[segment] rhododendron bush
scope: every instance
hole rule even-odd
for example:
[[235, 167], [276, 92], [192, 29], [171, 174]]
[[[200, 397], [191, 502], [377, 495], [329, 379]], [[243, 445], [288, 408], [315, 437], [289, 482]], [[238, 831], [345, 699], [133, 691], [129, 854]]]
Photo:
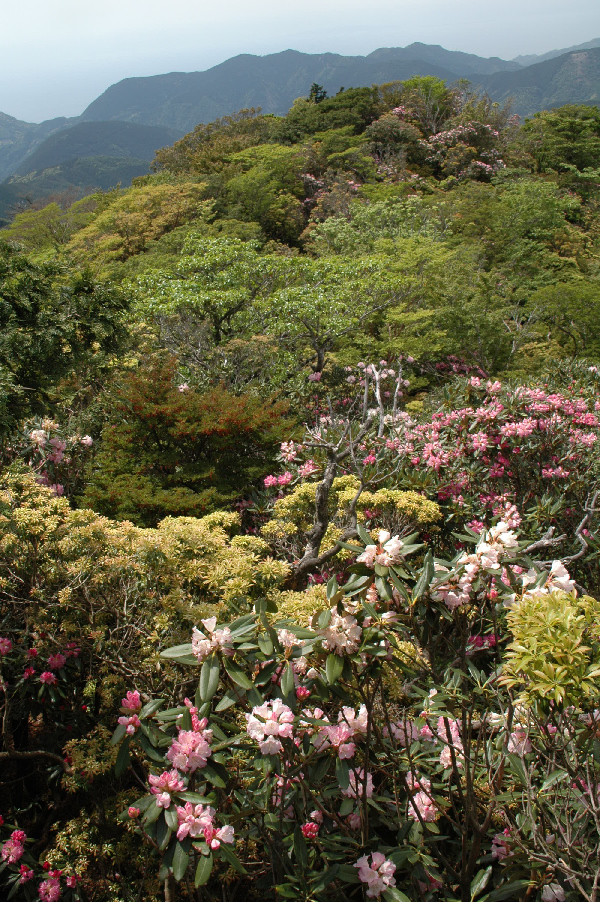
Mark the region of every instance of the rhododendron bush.
[[[218, 512], [202, 518], [166, 518], [155, 530], [113, 523], [89, 511], [77, 511], [32, 474], [10, 476], [2, 495], [2, 549], [14, 559], [3, 575], [0, 644], [4, 743], [0, 759], [14, 767], [32, 767], [45, 798], [67, 791], [79, 812], [55, 838], [33, 836], [28, 813], [11, 799], [0, 828], [0, 880], [19, 898], [111, 898], [235, 900], [237, 894], [272, 899], [482, 900], [584, 899], [599, 902], [600, 861], [600, 644], [596, 554], [598, 525], [596, 372], [559, 373], [540, 386], [513, 387], [472, 375], [448, 386], [436, 406], [418, 416], [401, 409], [414, 361], [363, 365], [348, 373], [361, 396], [320, 411], [305, 433], [281, 444], [280, 469], [262, 477], [262, 490], [237, 513]], [[115, 840], [90, 845], [94, 794]], [[111, 877], [94, 888], [92, 858], [111, 856]]]
[[[285, 899], [383, 898], [480, 899], [545, 898], [552, 888], [576, 898], [595, 899], [600, 873], [595, 858], [599, 851], [597, 765], [589, 753], [596, 739], [600, 642], [594, 620], [600, 607], [592, 598], [579, 597], [567, 569], [557, 560], [550, 566], [529, 557], [512, 509], [506, 519], [498, 516], [449, 561], [440, 561], [410, 537], [358, 528], [358, 542], [345, 544], [354, 561], [341, 580], [329, 578], [326, 603], [303, 622], [291, 622], [265, 601], [226, 625], [207, 617], [193, 629], [189, 643], [163, 651], [163, 658], [183, 665], [182, 704], [170, 706], [162, 699], [144, 701], [135, 690], [127, 693], [113, 741], [119, 745], [117, 769], [122, 774], [128, 765], [147, 781], [147, 791], [123, 812], [156, 853], [161, 878], [215, 888], [217, 880], [234, 872], [254, 889]], [[547, 675], [531, 669], [522, 648], [524, 618], [545, 604], [559, 611], [550, 631], [539, 629]], [[563, 696], [547, 686], [559, 673], [570, 690]], [[580, 630], [570, 649], [563, 644], [563, 635], [576, 622]]]

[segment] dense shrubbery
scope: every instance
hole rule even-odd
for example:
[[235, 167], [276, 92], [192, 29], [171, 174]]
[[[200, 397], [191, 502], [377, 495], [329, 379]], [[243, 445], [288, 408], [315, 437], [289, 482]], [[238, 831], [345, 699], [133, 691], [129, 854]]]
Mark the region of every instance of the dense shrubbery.
[[156, 173], [125, 190], [17, 216], [0, 251], [0, 423], [3, 463], [0, 490], [0, 886], [13, 898], [123, 902], [188, 899], [353, 899], [546, 902], [598, 898], [600, 884], [598, 555], [600, 402], [598, 394], [598, 114], [595, 108], [569, 107], [540, 114], [521, 126], [502, 108], [432, 77], [327, 95], [317, 86], [280, 119], [249, 110], [204, 126], [157, 155]]

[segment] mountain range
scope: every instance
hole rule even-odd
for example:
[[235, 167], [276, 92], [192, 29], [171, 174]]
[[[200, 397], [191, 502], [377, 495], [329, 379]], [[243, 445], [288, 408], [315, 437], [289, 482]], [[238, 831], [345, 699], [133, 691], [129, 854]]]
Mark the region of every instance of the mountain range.
[[524, 116], [567, 103], [600, 103], [600, 38], [566, 50], [556, 50], [540, 56], [522, 56], [510, 61], [447, 50], [440, 46], [416, 43], [404, 48], [381, 48], [366, 56], [342, 56], [334, 53], [310, 54], [289, 50], [263, 57], [241, 54], [203, 72], [178, 72], [119, 81], [94, 100], [79, 117], [51, 119], [40, 124], [25, 123], [0, 112], [0, 202], [0, 225], [18, 208], [67, 193], [74, 198], [95, 189], [106, 190], [118, 183], [129, 184], [132, 178], [146, 172], [157, 148], [173, 142], [199, 124], [247, 107], [261, 107], [263, 112], [284, 115], [297, 97], [307, 96], [312, 83], [317, 82], [332, 94], [344, 88], [403, 80], [415, 75], [433, 75], [451, 82], [465, 78], [499, 102], [512, 98], [514, 112]]

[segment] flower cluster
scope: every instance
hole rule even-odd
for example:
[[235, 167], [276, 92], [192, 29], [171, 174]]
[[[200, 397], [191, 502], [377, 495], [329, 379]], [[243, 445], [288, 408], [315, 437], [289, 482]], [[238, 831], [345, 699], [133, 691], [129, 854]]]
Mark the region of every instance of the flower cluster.
[[370, 898], [377, 898], [387, 889], [396, 885], [394, 874], [397, 867], [380, 852], [374, 852], [370, 857], [366, 855], [362, 857], [356, 862], [355, 867], [358, 868], [358, 874], [360, 881], [366, 884], [366, 895]]
[[280, 739], [292, 739], [294, 715], [291, 709], [278, 699], [271, 702], [266, 702], [262, 705], [253, 707], [251, 714], [246, 714], [247, 726], [247, 733], [258, 743], [261, 753], [265, 755], [278, 754], [284, 749]]
[[216, 829], [214, 822], [215, 810], [209, 806], [187, 802], [183, 807], [178, 806], [176, 810], [178, 823], [177, 838], [181, 841], [187, 837], [196, 838], [204, 838], [210, 849], [215, 850], [220, 847], [221, 842], [229, 844], [234, 843], [234, 829], [230, 825]]
[[232, 642], [230, 628], [222, 628], [216, 629], [217, 618], [214, 616], [201, 621], [208, 635], [206, 635], [194, 627], [192, 634], [192, 651], [200, 662], [213, 653], [220, 650], [226, 654], [232, 654]]
[[401, 552], [404, 544], [397, 535], [392, 537], [388, 531], [384, 530], [380, 530], [378, 536], [378, 543], [367, 545], [365, 551], [357, 557], [357, 562], [361, 562], [371, 569], [377, 564], [388, 567], [401, 561]]

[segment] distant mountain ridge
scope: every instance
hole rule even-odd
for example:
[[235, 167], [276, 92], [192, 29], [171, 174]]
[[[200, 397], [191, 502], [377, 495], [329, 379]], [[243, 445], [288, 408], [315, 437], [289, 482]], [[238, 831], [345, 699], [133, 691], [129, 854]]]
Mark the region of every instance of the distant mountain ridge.
[[265, 113], [284, 115], [297, 97], [307, 95], [313, 82], [318, 82], [330, 93], [336, 93], [342, 87], [352, 87], [406, 79], [416, 75], [432, 75], [451, 81], [461, 78], [480, 78], [499, 71], [512, 71], [519, 68], [518, 64], [494, 58], [486, 59], [432, 45], [414, 44], [406, 48], [382, 48], [366, 56], [345, 57], [337, 54], [308, 54], [290, 50], [262, 57], [246, 54], [237, 56], [205, 71], [189, 73], [176, 72], [147, 78], [125, 79], [110, 87], [83, 111], [81, 118], [85, 120], [103, 120], [116, 119], [170, 127], [189, 132], [200, 122], [207, 122], [244, 107], [260, 106]]
[[501, 103], [512, 97], [514, 111], [522, 116], [567, 103], [600, 103], [600, 42], [599, 38], [565, 51], [552, 51], [542, 55], [505, 60], [448, 50], [440, 46], [414, 43], [404, 48], [381, 48], [365, 56], [343, 56], [335, 53], [309, 54], [288, 50], [262, 57], [243, 53], [201, 72], [177, 72], [119, 81], [94, 100], [79, 117], [51, 119], [40, 124], [26, 123], [0, 112], [0, 206], [0, 225], [18, 205], [70, 192], [80, 195], [95, 189], [106, 190], [119, 182], [126, 186], [135, 175], [146, 173], [156, 150], [175, 141], [198, 125], [244, 108], [261, 107], [264, 112], [284, 116], [296, 98], [308, 95], [312, 82], [320, 83], [332, 95], [340, 89], [407, 79], [415, 75], [432, 75], [453, 83], [463, 77]]

